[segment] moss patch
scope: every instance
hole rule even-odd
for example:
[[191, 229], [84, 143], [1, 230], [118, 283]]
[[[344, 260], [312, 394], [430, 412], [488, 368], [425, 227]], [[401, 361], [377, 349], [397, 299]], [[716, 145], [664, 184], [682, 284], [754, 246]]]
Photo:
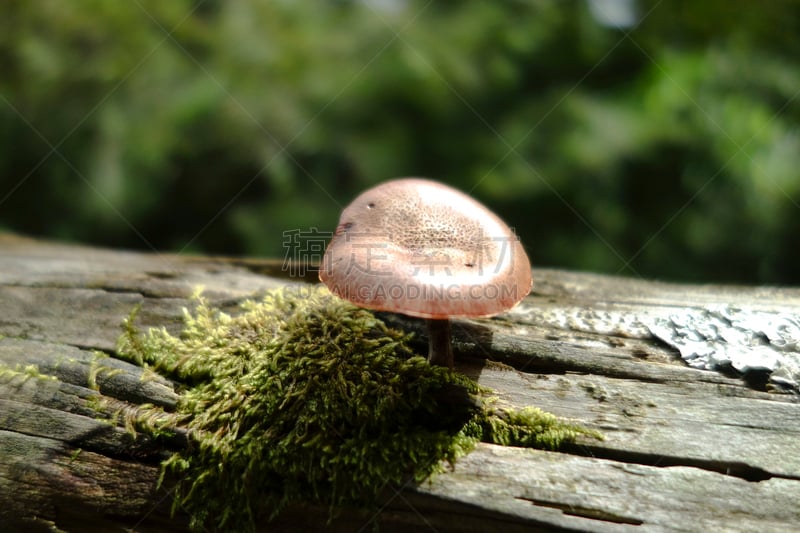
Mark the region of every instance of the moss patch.
[[[330, 504], [332, 512], [341, 505], [369, 506], [375, 503], [383, 486], [423, 479], [469, 451], [478, 440], [503, 444], [553, 448], [582, 434], [598, 435], [533, 408], [511, 411], [492, 407], [486, 392], [465, 376], [429, 364], [408, 347], [409, 335], [389, 328], [371, 313], [347, 303], [322, 288], [287, 288], [268, 293], [261, 301], [247, 301], [235, 317], [216, 310], [199, 296], [195, 313], [185, 313], [185, 329], [178, 338], [158, 328], [139, 335], [129, 318], [118, 346], [119, 355], [175, 380], [182, 387], [177, 412], [162, 417], [158, 408], [132, 425], [139, 430], [159, 434], [170, 428], [188, 431], [190, 446], [164, 462], [164, 473], [177, 481], [175, 505], [191, 514], [193, 528], [251, 529], [256, 521], [273, 517], [289, 503], [299, 501]], [[146, 420], [159, 420], [156, 428]]]
[[16, 364], [14, 368], [9, 367], [0, 363], [0, 382], [10, 382], [17, 379], [24, 382], [32, 378], [50, 381], [57, 381], [57, 377], [41, 373], [37, 365], [30, 364], [26, 365]]

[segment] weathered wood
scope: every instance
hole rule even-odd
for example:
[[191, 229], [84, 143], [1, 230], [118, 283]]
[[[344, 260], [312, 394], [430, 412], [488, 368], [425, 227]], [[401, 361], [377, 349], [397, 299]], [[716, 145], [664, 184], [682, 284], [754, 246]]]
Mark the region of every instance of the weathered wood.
[[[425, 527], [441, 531], [564, 529], [597, 530], [784, 530], [800, 522], [800, 405], [797, 394], [764, 393], [765, 380], [748, 382], [736, 376], [692, 368], [649, 330], [647, 317], [689, 308], [699, 310], [724, 305], [767, 313], [800, 316], [800, 290], [676, 285], [561, 271], [536, 270], [534, 293], [512, 312], [495, 319], [454, 322], [456, 368], [497, 391], [501, 401], [517, 406], [534, 405], [603, 431], [606, 441], [583, 441], [560, 453], [482, 445], [448, 471], [422, 484], [387, 489], [384, 507], [372, 515], [346, 511], [329, 527], [350, 532], [379, 523], [383, 532]], [[171, 382], [113, 357], [121, 321], [139, 304], [138, 327], [163, 326], [177, 333], [183, 309], [199, 284], [215, 304], [228, 308], [259, 291], [288, 284], [278, 262], [133, 253], [46, 243], [0, 234], [0, 364], [28, 373], [0, 379], [0, 530], [103, 531], [123, 526], [138, 531], [181, 531], [188, 525], [180, 511], [171, 518], [169, 489], [155, 490], [161, 459], [184, 444], [179, 434], [166, 448], [141, 437], [135, 440], [118, 424], [98, 419], [94, 407], [101, 397], [131, 411], [143, 401], [172, 408], [177, 398]], [[269, 530], [293, 530], [326, 524], [327, 509], [297, 506], [282, 514]], [[386, 314], [387, 321], [424, 334], [423, 322]]]

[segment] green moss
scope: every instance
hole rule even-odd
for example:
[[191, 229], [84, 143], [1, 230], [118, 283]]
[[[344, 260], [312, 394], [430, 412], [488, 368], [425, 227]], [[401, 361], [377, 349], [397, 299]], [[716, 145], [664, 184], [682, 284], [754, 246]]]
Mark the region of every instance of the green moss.
[[190, 446], [164, 462], [164, 474], [177, 481], [175, 506], [191, 513], [193, 528], [251, 529], [255, 521], [271, 518], [292, 501], [327, 503], [333, 512], [341, 505], [368, 506], [374, 504], [383, 486], [422, 480], [469, 451], [479, 439], [502, 444], [556, 448], [561, 442], [589, 432], [533, 408], [513, 411], [490, 407], [485, 391], [465, 376], [429, 364], [408, 347], [409, 335], [389, 328], [371, 313], [343, 301], [322, 288], [295, 288], [271, 291], [260, 302], [246, 301], [236, 316], [224, 315], [199, 297], [195, 313], [185, 312], [185, 329], [178, 338], [159, 328], [140, 336], [129, 317], [118, 346], [119, 355], [177, 381], [182, 388], [176, 413], [166, 414], [154, 407], [127, 426], [156, 435], [171, 428], [188, 433]]
[[98, 391], [101, 390], [96, 380], [100, 377], [110, 378], [123, 373], [123, 370], [110, 368], [102, 364], [104, 359], [108, 359], [109, 355], [101, 351], [95, 350], [91, 359], [87, 381], [87, 387], [94, 391]]
[[509, 409], [496, 410], [486, 409], [471, 422], [475, 427], [466, 430], [471, 434], [483, 441], [501, 445], [540, 448], [554, 450], [558, 449], [563, 443], [572, 442], [581, 434], [602, 440], [602, 435], [598, 432], [584, 428], [578, 425], [568, 423], [552, 414], [533, 407], [525, 407], [519, 410]]
[[3, 382], [10, 383], [15, 380], [19, 380], [22, 384], [29, 379], [32, 378], [49, 381], [56, 381], [57, 377], [41, 373], [37, 365], [30, 364], [26, 365], [17, 364], [12, 368], [6, 365], [0, 364], [0, 378]]

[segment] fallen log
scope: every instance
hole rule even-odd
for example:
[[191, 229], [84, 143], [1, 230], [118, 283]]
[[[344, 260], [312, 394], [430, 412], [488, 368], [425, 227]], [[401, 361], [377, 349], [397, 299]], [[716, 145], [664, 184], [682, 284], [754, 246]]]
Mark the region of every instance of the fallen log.
[[[799, 354], [796, 316], [800, 316], [800, 289], [679, 285], [555, 270], [534, 270], [534, 291], [517, 309], [493, 319], [457, 321], [453, 327], [456, 368], [496, 392], [505, 403], [520, 407], [532, 405], [603, 432], [605, 441], [585, 439], [556, 452], [482, 444], [447, 471], [421, 483], [387, 488], [380, 507], [373, 512], [345, 511], [328, 525], [328, 508], [296, 504], [263, 528], [273, 530], [323, 527], [347, 532], [377, 525], [386, 532], [424, 526], [440, 531], [561, 529], [574, 530], [784, 530], [800, 522], [800, 453], [800, 407], [794, 363]], [[186, 443], [179, 434], [167, 443], [134, 436], [122, 425], [98, 419], [95, 406], [101, 399], [134, 411], [143, 403], [173, 408], [178, 397], [172, 382], [114, 357], [121, 322], [138, 305], [137, 328], [164, 327], [178, 334], [183, 312], [198, 285], [216, 306], [233, 311], [241, 300], [265, 290], [304, 281], [288, 277], [279, 261], [147, 254], [43, 242], [0, 234], [0, 522], [5, 530], [105, 531], [122, 527], [137, 531], [181, 531], [188, 528], [188, 517], [179, 510], [172, 515], [169, 483], [159, 488], [160, 462]], [[381, 315], [389, 324], [425, 335], [422, 323], [402, 316]]]

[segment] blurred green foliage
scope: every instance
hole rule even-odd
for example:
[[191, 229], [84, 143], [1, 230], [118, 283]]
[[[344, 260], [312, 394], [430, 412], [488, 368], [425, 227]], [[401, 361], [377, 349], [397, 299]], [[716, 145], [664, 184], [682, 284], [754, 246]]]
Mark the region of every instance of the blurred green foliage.
[[795, 0], [750, 1], [631, 0], [635, 24], [624, 28], [603, 24], [596, 15], [626, 0], [429, 1], [403, 0], [364, 1], [130, 0], [0, 0], [0, 227], [18, 232], [122, 247], [283, 256], [283, 231], [300, 228], [334, 229], [341, 207], [367, 186], [400, 175], [422, 175], [445, 181], [478, 197], [517, 229], [535, 264], [685, 280], [800, 283], [800, 67], [800, 4]]

